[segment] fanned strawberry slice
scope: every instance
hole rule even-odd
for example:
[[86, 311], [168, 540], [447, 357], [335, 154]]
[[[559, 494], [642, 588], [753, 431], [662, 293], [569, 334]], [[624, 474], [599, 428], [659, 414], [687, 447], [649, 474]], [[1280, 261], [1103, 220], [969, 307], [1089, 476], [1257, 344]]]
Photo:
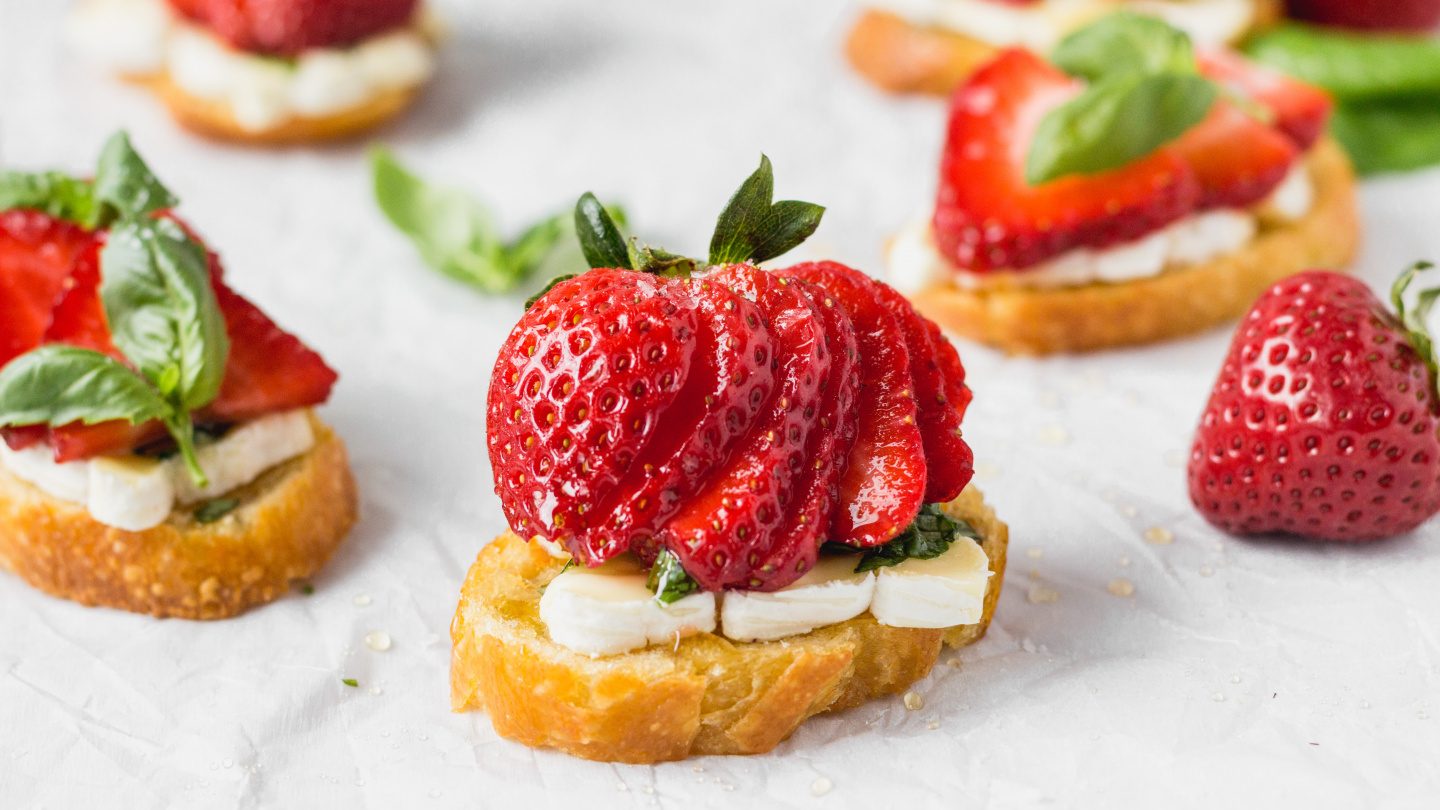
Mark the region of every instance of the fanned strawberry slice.
[[[235, 422], [277, 412], [321, 404], [327, 399], [338, 375], [315, 352], [274, 324], [263, 312], [223, 283], [221, 266], [212, 254], [210, 261], [211, 278], [231, 343], [224, 381], [217, 399], [195, 417], [200, 422]], [[111, 340], [99, 293], [100, 271], [98, 243], [76, 260], [66, 291], [55, 307], [43, 341], [79, 346], [124, 359]], [[92, 425], [70, 424], [49, 430], [56, 460], [63, 462], [125, 452], [165, 436], [165, 429], [156, 422], [134, 425], [123, 422], [109, 422]]]
[[981, 70], [957, 91], [953, 99], [933, 225], [937, 247], [958, 266], [972, 271], [1027, 268], [1075, 247], [1099, 248], [1138, 238], [1180, 218], [1193, 209], [1200, 190], [1186, 164], [1166, 148], [1122, 168], [1094, 175], [1067, 177], [1030, 187], [1023, 176], [1025, 158], [1034, 133], [1045, 114], [1081, 92], [1079, 84], [1038, 57], [1024, 50], [1008, 50]]
[[[825, 348], [826, 337], [820, 316], [806, 295], [780, 278], [750, 266], [738, 265], [720, 269], [703, 280], [726, 288], [757, 305], [773, 339], [772, 359], [776, 384], [757, 412], [746, 414], [747, 431], [723, 464], [712, 470], [705, 485], [684, 501], [660, 535], [661, 542], [677, 556], [685, 570], [707, 590], [760, 586], [763, 581], [754, 575], [785, 522], [792, 500], [792, 483], [805, 472], [805, 451], [821, 401], [821, 387], [831, 367]], [[795, 580], [809, 565], [796, 570], [793, 561], [784, 561], [785, 572], [776, 572], [775, 583]], [[815, 536], [815, 551], [821, 541]]]
[[804, 468], [792, 486], [792, 495], [784, 526], [778, 531], [769, 551], [751, 573], [757, 589], [769, 591], [784, 587], [815, 564], [819, 547], [829, 535], [831, 521], [839, 496], [839, 484], [855, 440], [858, 421], [855, 405], [860, 383], [858, 351], [854, 327], [849, 317], [835, 299], [819, 288], [800, 279], [787, 279], [807, 296], [820, 316], [826, 337], [825, 350], [830, 362], [829, 372], [822, 385], [820, 406], [813, 418], [814, 424], [804, 454]]
[[1282, 182], [1300, 154], [1289, 138], [1259, 121], [1228, 101], [1218, 100], [1207, 117], [1168, 147], [1190, 165], [1202, 189], [1198, 208], [1245, 207], [1263, 200]]
[[1303, 151], [1311, 147], [1324, 131], [1333, 106], [1332, 100], [1323, 90], [1248, 60], [1237, 54], [1227, 51], [1213, 51], [1199, 54], [1200, 72], [1225, 86], [1233, 93], [1253, 100], [1275, 116], [1274, 126], [1285, 134]]
[[862, 547], [884, 544], [910, 524], [924, 503], [927, 481], [923, 440], [917, 422], [911, 367], [902, 329], [896, 319], [878, 299], [874, 282], [842, 265], [830, 262], [800, 264], [780, 272], [815, 285], [841, 303], [854, 323], [861, 365], [857, 434], [840, 485], [840, 497], [831, 528], [832, 540]]
[[95, 240], [95, 236], [77, 225], [35, 211], [16, 209], [0, 213], [0, 367], [39, 344], [49, 319], [50, 312], [78, 255]]
[[884, 283], [870, 280], [857, 271], [849, 270], [857, 279], [854, 283], [870, 282], [880, 303], [895, 317], [900, 326], [910, 360], [920, 428], [924, 443], [927, 474], [925, 502], [944, 503], [956, 498], [973, 477], [973, 452], [962, 437], [961, 426], [964, 410], [970, 402], [970, 392], [964, 382], [964, 372], [954, 348], [933, 323], [920, 316], [905, 297]]

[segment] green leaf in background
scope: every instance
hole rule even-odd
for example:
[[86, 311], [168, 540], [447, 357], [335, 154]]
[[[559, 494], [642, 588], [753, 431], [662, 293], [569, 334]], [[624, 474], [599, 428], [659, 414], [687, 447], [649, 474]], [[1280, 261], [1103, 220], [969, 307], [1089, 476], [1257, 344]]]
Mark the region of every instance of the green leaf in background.
[[58, 172], [30, 173], [7, 171], [0, 173], [0, 210], [21, 209], [39, 210], [53, 217], [89, 227], [98, 219], [92, 183]]
[[154, 384], [164, 398], [185, 410], [195, 410], [209, 404], [217, 395], [224, 375], [229, 349], [225, 323], [211, 285], [205, 251], [170, 220], [126, 220], [113, 229], [101, 254], [103, 272], [100, 293], [115, 346]]
[[1129, 12], [1116, 12], [1067, 36], [1052, 52], [1050, 61], [1068, 73], [1094, 82], [1109, 75], [1124, 73], [1194, 73], [1198, 69], [1191, 41], [1185, 33], [1152, 16], [1145, 16]]
[[1433, 98], [1420, 98], [1373, 102], [1352, 102], [1339, 105], [1332, 116], [1331, 131], [1349, 153], [1358, 171], [1367, 175], [1384, 172], [1408, 171], [1440, 164], [1440, 94]]
[[[377, 204], [391, 223], [411, 240], [426, 264], [446, 275], [488, 293], [506, 293], [554, 263], [571, 231], [571, 216], [568, 212], [550, 217], [525, 230], [513, 242], [505, 243], [488, 208], [466, 192], [432, 185], [406, 170], [387, 149], [376, 146], [371, 153], [372, 180]], [[574, 269], [578, 261], [568, 258], [563, 271]], [[623, 221], [623, 213], [613, 212]]]
[[667, 605], [700, 590], [698, 583], [685, 571], [676, 555], [667, 549], [663, 549], [659, 554], [647, 577], [647, 586], [655, 595], [656, 600]]
[[94, 196], [97, 207], [91, 227], [106, 224], [111, 213], [126, 217], [136, 217], [173, 207], [179, 202], [150, 170], [148, 166], [133, 148], [125, 131], [119, 131], [110, 137], [102, 149], [94, 181]]
[[50, 343], [20, 356], [0, 370], [0, 425], [17, 426], [40, 424], [61, 425], [79, 422], [86, 424], [122, 420], [135, 424], [165, 417], [171, 408], [144, 379], [116, 360], [92, 350]]
[[720, 216], [710, 245], [709, 264], [716, 265], [743, 262], [759, 263], [784, 254], [804, 241], [818, 228], [825, 209], [812, 203], [793, 201], [773, 202], [773, 168], [767, 156], [762, 155], [760, 165], [737, 190]]
[[609, 212], [591, 192], [586, 192], [578, 199], [574, 213], [574, 223], [578, 240], [589, 268], [633, 268], [634, 264], [627, 244], [618, 224]]
[[1440, 105], [1440, 41], [1424, 37], [1364, 34], [1293, 24], [1268, 29], [1249, 39], [1243, 49], [1253, 59], [1329, 91], [1340, 101], [1390, 99], [1403, 96], [1427, 96], [1433, 106]]
[[1082, 94], [1048, 113], [1040, 123], [1026, 158], [1026, 181], [1035, 186], [1071, 174], [1096, 174], [1125, 166], [1175, 139], [1205, 118], [1219, 93], [1214, 83], [1198, 75], [1174, 73], [1144, 74], [1115, 74], [1090, 85]]

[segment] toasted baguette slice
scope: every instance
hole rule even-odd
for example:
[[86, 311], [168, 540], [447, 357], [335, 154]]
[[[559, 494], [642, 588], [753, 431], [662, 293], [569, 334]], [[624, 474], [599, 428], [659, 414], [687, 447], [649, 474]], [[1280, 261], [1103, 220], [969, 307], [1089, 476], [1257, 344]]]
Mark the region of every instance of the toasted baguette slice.
[[[917, 93], [947, 96], [980, 66], [998, 53], [996, 46], [965, 34], [933, 26], [919, 25], [889, 11], [871, 9], [863, 12], [850, 32], [846, 45], [846, 55], [856, 70], [881, 89], [895, 93]], [[1254, 29], [1275, 23], [1283, 17], [1282, 0], [1255, 0], [1256, 10]]]
[[967, 289], [951, 284], [937, 285], [911, 296], [916, 308], [952, 333], [1017, 354], [1032, 355], [1087, 351], [1157, 342], [1199, 332], [1241, 316], [1262, 292], [1284, 277], [1310, 268], [1344, 268], [1357, 251], [1360, 235], [1353, 170], [1341, 147], [1325, 138], [1314, 147], [1306, 161], [1316, 193], [1312, 210], [1299, 220], [1281, 224], [1262, 216], [1259, 234], [1242, 250], [1196, 265], [1172, 269], [1153, 277], [1131, 281], [1056, 288], [998, 287]]
[[735, 643], [713, 633], [688, 637], [675, 644], [595, 659], [552, 643], [537, 612], [542, 591], [564, 566], [539, 546], [506, 532], [482, 550], [466, 578], [452, 626], [452, 705], [455, 711], [485, 710], [499, 735], [533, 746], [554, 748], [588, 759], [633, 763], [652, 763], [710, 754], [752, 754], [770, 751], [812, 715], [857, 706], [876, 696], [900, 692], [930, 672], [944, 644], [963, 646], [983, 637], [999, 600], [1009, 532], [972, 485], [947, 510], [968, 520], [981, 533], [992, 571], [981, 624], [931, 631], [880, 626], [869, 614], [798, 636], [770, 642]]
[[224, 619], [285, 595], [291, 581], [315, 575], [344, 538], [357, 518], [357, 496], [343, 441], [313, 416], [317, 444], [306, 454], [274, 467], [250, 484], [225, 496], [240, 500], [240, 506], [214, 523], [199, 524], [191, 511], [175, 511], [164, 524], [142, 532], [128, 532], [95, 522], [84, 506], [54, 498], [0, 467], [0, 565], [42, 591], [89, 606], [103, 606], [162, 617], [193, 619]]
[[249, 129], [239, 124], [229, 106], [223, 102], [199, 98], [184, 91], [164, 73], [130, 79], [155, 93], [167, 107], [172, 117], [183, 126], [198, 134], [217, 139], [266, 146], [330, 141], [351, 138], [378, 127], [397, 116], [408, 107], [421, 91], [419, 87], [384, 90], [361, 105], [332, 114], [318, 117], [296, 116], [262, 130]]

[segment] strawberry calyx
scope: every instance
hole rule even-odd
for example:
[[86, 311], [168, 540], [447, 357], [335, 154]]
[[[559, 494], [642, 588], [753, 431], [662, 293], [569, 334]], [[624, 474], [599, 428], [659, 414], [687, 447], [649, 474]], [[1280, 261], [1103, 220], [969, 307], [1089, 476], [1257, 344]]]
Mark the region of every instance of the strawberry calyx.
[[1408, 307], [1405, 302], [1407, 291], [1420, 273], [1431, 269], [1436, 265], [1427, 261], [1418, 261], [1401, 273], [1391, 287], [1390, 297], [1398, 318], [1416, 350], [1430, 371], [1432, 386], [1440, 379], [1440, 370], [1437, 365], [1434, 349], [1434, 339], [1428, 327], [1428, 318], [1440, 296], [1440, 288], [1428, 288], [1419, 293], [1414, 308]]

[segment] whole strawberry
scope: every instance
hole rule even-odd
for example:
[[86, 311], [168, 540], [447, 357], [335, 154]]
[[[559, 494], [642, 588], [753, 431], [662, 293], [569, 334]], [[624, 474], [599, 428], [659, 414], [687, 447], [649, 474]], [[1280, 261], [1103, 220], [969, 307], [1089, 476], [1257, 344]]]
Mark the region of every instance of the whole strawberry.
[[406, 25], [413, 19], [420, 0], [170, 0], [171, 5], [179, 12], [211, 29], [218, 37], [240, 50], [286, 56], [295, 56], [310, 48], [347, 46], [367, 37]]
[[1440, 411], [1431, 341], [1423, 322], [1436, 297], [1434, 290], [1423, 293], [1415, 310], [1407, 312], [1401, 298], [1417, 273], [1430, 265], [1420, 264], [1405, 272], [1393, 287], [1394, 314], [1362, 282], [1333, 272], [1311, 271], [1278, 283], [1257, 301], [1237, 332], [1197, 431], [1188, 470], [1190, 495], [1198, 510], [1217, 527], [1236, 534], [1282, 533], [1331, 541], [1371, 541], [1411, 531], [1440, 510]]

